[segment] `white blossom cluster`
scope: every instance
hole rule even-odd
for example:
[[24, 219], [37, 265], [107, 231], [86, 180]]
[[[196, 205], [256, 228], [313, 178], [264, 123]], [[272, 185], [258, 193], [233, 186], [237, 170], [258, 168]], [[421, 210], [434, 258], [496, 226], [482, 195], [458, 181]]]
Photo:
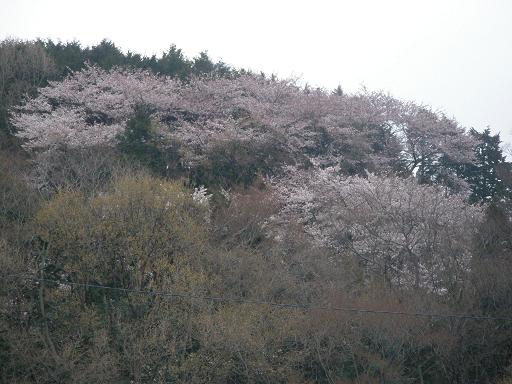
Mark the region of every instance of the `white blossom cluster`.
[[295, 169], [288, 171], [288, 176], [272, 182], [274, 190], [284, 206], [274, 221], [277, 235], [284, 222], [300, 222], [312, 240], [323, 246], [331, 247], [340, 252], [350, 253], [369, 269], [379, 271], [396, 284], [408, 286], [425, 287], [441, 292], [448, 284], [458, 283], [469, 267], [472, 234], [483, 213], [483, 209], [466, 203], [465, 196], [459, 194], [448, 195], [441, 188], [418, 184], [414, 178], [382, 177], [370, 174], [366, 177], [342, 177], [333, 169], [303, 171]]
[[212, 195], [208, 194], [207, 188], [203, 187], [205, 186], [201, 186], [198, 188], [194, 188], [194, 192], [192, 194], [192, 200], [206, 207], [209, 207], [209, 204], [211, 196]]
[[256, 151], [264, 147], [286, 155], [290, 164], [306, 158], [322, 166], [330, 166], [344, 162], [360, 162], [367, 169], [382, 170], [399, 160], [413, 173], [421, 167], [423, 163], [436, 161], [443, 156], [458, 161], [471, 159], [473, 143], [455, 121], [426, 107], [400, 101], [382, 93], [361, 92], [355, 95], [335, 95], [322, 90], [306, 91], [296, 85], [294, 81], [268, 79], [261, 76], [245, 75], [236, 78], [196, 77], [185, 83], [143, 70], [113, 69], [108, 71], [89, 64], [84, 70], [73, 73], [61, 82], [54, 82], [39, 91], [39, 95], [14, 110], [12, 122], [26, 149], [41, 152], [60, 146], [77, 147], [114, 145], [137, 107], [143, 105], [149, 110], [161, 129], [162, 146], [172, 143], [180, 143], [182, 162], [192, 166], [206, 157], [219, 144], [230, 142], [242, 143]]

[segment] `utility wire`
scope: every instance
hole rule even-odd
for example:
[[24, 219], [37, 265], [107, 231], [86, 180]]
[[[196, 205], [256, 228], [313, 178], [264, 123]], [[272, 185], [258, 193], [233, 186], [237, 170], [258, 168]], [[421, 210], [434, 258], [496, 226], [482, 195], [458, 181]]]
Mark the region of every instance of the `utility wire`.
[[10, 275], [19, 279], [67, 285], [88, 288], [101, 289], [129, 293], [142, 294], [152, 296], [159, 296], [171, 298], [188, 299], [193, 299], [216, 302], [226, 302], [242, 304], [264, 305], [281, 308], [303, 309], [316, 310], [335, 311], [356, 313], [384, 315], [393, 315], [414, 317], [435, 318], [462, 319], [499, 321], [512, 322], [512, 317], [501, 317], [485, 316], [469, 314], [450, 314], [419, 312], [414, 312], [383, 310], [377, 310], [365, 308], [325, 306], [316, 306], [308, 304], [286, 303], [282, 303], [259, 300], [254, 300], [239, 298], [234, 298], [219, 296], [207, 296], [161, 291], [151, 291], [102, 285], [98, 284], [72, 282], [41, 278], [17, 276]]

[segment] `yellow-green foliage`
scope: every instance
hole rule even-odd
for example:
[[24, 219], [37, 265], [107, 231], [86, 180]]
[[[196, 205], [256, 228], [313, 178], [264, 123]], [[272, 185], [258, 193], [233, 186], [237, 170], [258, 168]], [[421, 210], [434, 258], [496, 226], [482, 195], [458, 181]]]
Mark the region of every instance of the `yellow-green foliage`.
[[204, 249], [207, 238], [207, 209], [193, 201], [190, 191], [177, 182], [168, 182], [144, 176], [124, 178], [114, 183], [108, 192], [91, 198], [79, 192], [63, 191], [41, 209], [36, 218], [39, 234], [48, 244], [47, 264], [51, 264], [68, 275], [72, 274], [82, 280], [95, 279], [98, 283], [109, 284], [120, 284], [138, 289], [152, 287], [165, 276], [170, 278], [182, 268], [186, 270], [192, 260], [200, 256]]
[[[78, 191], [62, 191], [41, 207], [35, 218], [36, 237], [38, 246], [35, 250], [41, 265], [44, 260], [45, 279], [63, 281], [58, 284], [46, 280], [42, 297], [45, 319], [41, 319], [42, 329], [49, 328], [50, 336], [46, 338], [45, 350], [52, 343], [56, 352], [51, 354], [41, 353], [34, 361], [57, 368], [53, 370], [53, 380], [75, 382], [110, 382], [116, 377], [129, 377], [136, 382], [166, 382], [176, 363], [175, 357], [190, 349], [195, 329], [193, 322], [198, 310], [191, 302], [164, 297], [91, 288], [66, 283], [96, 284], [133, 289], [203, 294], [216, 279], [208, 277], [202, 261], [207, 251], [209, 208], [193, 200], [192, 193], [179, 182], [169, 182], [145, 176], [130, 176], [116, 180], [106, 192], [95, 196], [88, 196]], [[38, 346], [29, 343], [22, 346], [16, 346], [17, 350], [38, 350]], [[40, 300], [37, 309], [42, 310]]]

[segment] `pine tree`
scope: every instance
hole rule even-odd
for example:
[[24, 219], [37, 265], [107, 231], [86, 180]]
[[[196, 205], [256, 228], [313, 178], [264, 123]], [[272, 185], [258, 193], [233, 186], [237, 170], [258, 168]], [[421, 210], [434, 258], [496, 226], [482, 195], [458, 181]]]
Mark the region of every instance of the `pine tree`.
[[478, 142], [475, 148], [475, 160], [474, 164], [467, 164], [462, 167], [462, 175], [469, 183], [471, 187], [472, 193], [470, 198], [472, 202], [504, 202], [512, 197], [510, 188], [504, 182], [503, 177], [505, 173], [510, 173], [510, 163], [507, 163], [500, 147], [501, 140], [499, 134], [491, 135], [491, 130], [488, 128], [481, 133], [473, 129], [469, 132]]

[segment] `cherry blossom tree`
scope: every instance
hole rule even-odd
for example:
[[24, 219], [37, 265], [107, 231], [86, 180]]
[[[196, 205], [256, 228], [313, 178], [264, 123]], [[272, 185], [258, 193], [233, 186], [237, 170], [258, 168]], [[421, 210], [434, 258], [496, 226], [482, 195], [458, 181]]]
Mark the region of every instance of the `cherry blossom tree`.
[[276, 193], [283, 204], [281, 212], [275, 219], [277, 235], [282, 222], [298, 221], [302, 224], [306, 233], [320, 245], [331, 247], [342, 253], [351, 255], [358, 259], [366, 270], [383, 274], [390, 283], [405, 287], [426, 288], [439, 292], [456, 287], [463, 281], [471, 259], [471, 241], [475, 226], [482, 216], [482, 208], [467, 204], [463, 195], [447, 195], [438, 187], [418, 184], [415, 178], [385, 177], [369, 174], [367, 178], [340, 176], [334, 168], [317, 171], [300, 171], [294, 168], [286, 178], [271, 181]]
[[[294, 80], [282, 80], [247, 74], [232, 78], [213, 76], [198, 76], [185, 83], [178, 80], [144, 71], [115, 68], [108, 71], [88, 64], [84, 70], [73, 73], [61, 82], [51, 82], [49, 86], [41, 89], [39, 95], [15, 110], [12, 121], [27, 150], [38, 152], [64, 147], [116, 146], [131, 119], [141, 105], [148, 113], [161, 148], [178, 148], [184, 169], [218, 166], [219, 153], [233, 153], [222, 160], [227, 165], [242, 165], [248, 173], [253, 177], [258, 173], [274, 173], [285, 164], [319, 168], [339, 165], [341, 172], [351, 175], [363, 175], [369, 171], [388, 175], [401, 169], [407, 175], [415, 174], [424, 181], [434, 172], [442, 171], [444, 158], [456, 161], [470, 161], [473, 142], [456, 122], [427, 108], [400, 101], [384, 93], [363, 91], [355, 95], [333, 94], [320, 89], [304, 91]], [[247, 154], [240, 159], [236, 154], [242, 152]]]
[[397, 106], [397, 117], [395, 131], [401, 142], [402, 149], [401, 162], [407, 173], [415, 175], [422, 182], [434, 181], [449, 170], [443, 168], [443, 164], [457, 164], [472, 163], [474, 159], [473, 149], [477, 143], [454, 119], [448, 118], [445, 114], [436, 112], [429, 108], [411, 103], [403, 103]]
[[25, 148], [32, 150], [46, 150], [56, 146], [83, 147], [95, 146], [100, 144], [113, 145], [116, 137], [125, 127], [127, 122], [139, 104], [147, 104], [158, 110], [170, 107], [177, 96], [174, 90], [180, 85], [168, 78], [159, 78], [146, 71], [111, 70], [107, 71], [95, 66], [88, 65], [85, 70], [73, 73], [61, 82], [50, 82], [50, 86], [40, 89], [39, 95], [19, 108], [13, 118], [13, 123], [18, 131], [17, 136], [25, 140]]

